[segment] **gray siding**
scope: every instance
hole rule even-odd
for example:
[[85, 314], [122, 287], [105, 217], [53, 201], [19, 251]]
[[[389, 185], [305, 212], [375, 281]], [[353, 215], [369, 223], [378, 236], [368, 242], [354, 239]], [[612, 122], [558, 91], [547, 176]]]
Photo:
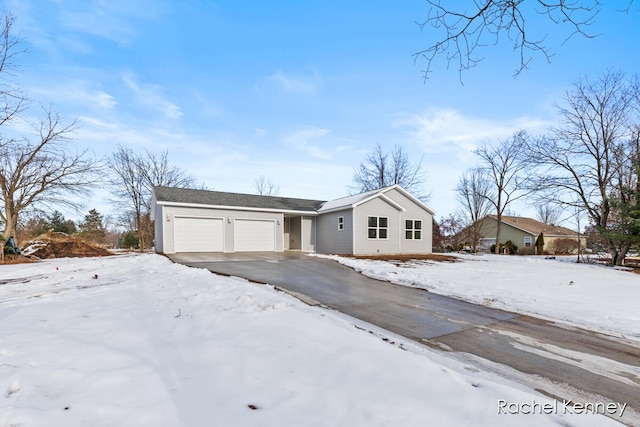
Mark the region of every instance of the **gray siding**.
[[155, 230], [154, 248], [155, 252], [161, 253], [165, 253], [163, 237], [164, 233], [164, 226], [165, 222], [163, 220], [163, 206], [158, 204], [155, 208], [155, 214], [154, 218], [155, 226], [154, 230]]
[[[323, 214], [317, 217], [317, 224], [316, 228], [317, 236], [317, 244], [316, 249], [318, 253], [333, 254], [353, 254], [353, 219], [352, 208], [349, 209]], [[338, 230], [338, 217], [344, 217], [344, 228], [342, 231]]]
[[284, 249], [283, 235], [284, 237], [283, 224], [284, 219], [282, 213], [259, 212], [235, 210], [226, 210], [206, 208], [186, 207], [166, 206], [158, 205], [156, 209], [156, 222], [156, 230], [164, 230], [164, 239], [158, 237], [157, 233], [163, 233], [156, 231], [156, 240], [161, 242], [160, 246], [156, 246], [157, 251], [165, 253], [175, 253], [174, 238], [174, 218], [177, 216], [188, 217], [211, 218], [224, 218], [224, 252], [234, 252], [234, 227], [235, 219], [251, 219], [272, 220], [275, 224], [276, 241], [275, 250], [281, 253]]

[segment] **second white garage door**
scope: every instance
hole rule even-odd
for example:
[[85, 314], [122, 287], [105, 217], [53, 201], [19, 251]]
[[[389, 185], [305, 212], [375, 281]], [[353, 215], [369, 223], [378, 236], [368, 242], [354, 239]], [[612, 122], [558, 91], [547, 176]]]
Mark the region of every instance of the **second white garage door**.
[[234, 226], [234, 250], [237, 252], [260, 251], [275, 251], [275, 221], [251, 220], [244, 220], [236, 219]]

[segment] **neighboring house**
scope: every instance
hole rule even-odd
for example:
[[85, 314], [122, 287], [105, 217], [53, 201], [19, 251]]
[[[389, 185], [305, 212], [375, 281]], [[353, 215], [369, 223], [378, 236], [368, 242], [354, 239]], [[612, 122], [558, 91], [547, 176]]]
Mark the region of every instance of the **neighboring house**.
[[307, 252], [366, 255], [375, 254], [428, 253], [432, 252], [432, 220], [434, 211], [398, 185], [330, 201], [324, 201], [163, 187], [155, 187], [152, 205], [152, 217], [155, 221], [155, 251], [162, 253], [197, 252], [239, 252], [299, 250]]
[[[567, 228], [558, 226], [548, 225], [534, 219], [523, 217], [508, 216], [502, 215], [501, 242], [503, 244], [510, 240], [521, 250], [525, 252], [535, 253], [535, 244], [538, 237], [542, 232], [544, 243], [543, 251], [550, 254], [573, 252], [577, 252], [577, 243], [579, 239], [583, 248], [586, 246], [586, 236], [581, 235], [577, 232]], [[486, 216], [482, 221], [486, 223], [482, 226], [483, 236], [480, 240], [479, 250], [487, 250], [496, 243], [497, 215]]]

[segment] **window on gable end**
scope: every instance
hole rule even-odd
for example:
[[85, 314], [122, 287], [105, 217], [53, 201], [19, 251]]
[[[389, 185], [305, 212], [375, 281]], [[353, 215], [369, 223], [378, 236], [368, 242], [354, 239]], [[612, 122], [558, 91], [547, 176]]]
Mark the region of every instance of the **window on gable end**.
[[422, 222], [421, 220], [405, 220], [405, 239], [410, 240], [421, 240]]

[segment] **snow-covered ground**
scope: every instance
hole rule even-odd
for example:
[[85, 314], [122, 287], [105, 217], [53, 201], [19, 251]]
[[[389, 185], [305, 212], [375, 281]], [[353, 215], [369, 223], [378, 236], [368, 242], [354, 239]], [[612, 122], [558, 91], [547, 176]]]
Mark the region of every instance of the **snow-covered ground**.
[[[49, 260], [34, 264], [0, 266], [0, 426], [420, 426], [429, 425], [452, 426], [540, 426], [549, 425], [600, 426], [616, 424], [612, 419], [592, 414], [569, 414], [561, 401], [551, 400], [533, 391], [400, 338], [375, 329], [335, 312], [308, 306], [272, 288], [177, 265], [158, 255], [126, 255], [102, 258]], [[600, 307], [572, 307], [567, 315], [565, 298], [583, 306], [582, 294], [594, 292], [600, 269], [542, 262], [525, 267], [513, 260], [511, 273], [481, 258], [472, 258], [463, 263], [413, 266], [396, 270], [362, 261], [359, 266], [399, 280], [404, 274], [419, 275], [428, 287], [507, 307], [519, 298], [538, 298], [523, 305], [527, 309], [548, 306], [534, 312], [610, 328], [630, 333], [633, 316], [624, 301], [637, 302], [639, 277], [604, 269]], [[555, 271], [541, 284], [537, 270]], [[477, 283], [485, 283], [475, 290], [466, 289]], [[557, 292], [545, 291], [552, 283]]]
[[640, 275], [595, 264], [577, 264], [574, 257], [557, 257], [553, 259], [529, 256], [471, 255], [456, 255], [462, 262], [451, 263], [428, 261], [416, 261], [408, 263], [399, 263], [328, 256], [371, 277], [399, 284], [423, 288], [433, 292], [453, 296], [476, 303], [558, 321], [587, 329], [640, 341]]

